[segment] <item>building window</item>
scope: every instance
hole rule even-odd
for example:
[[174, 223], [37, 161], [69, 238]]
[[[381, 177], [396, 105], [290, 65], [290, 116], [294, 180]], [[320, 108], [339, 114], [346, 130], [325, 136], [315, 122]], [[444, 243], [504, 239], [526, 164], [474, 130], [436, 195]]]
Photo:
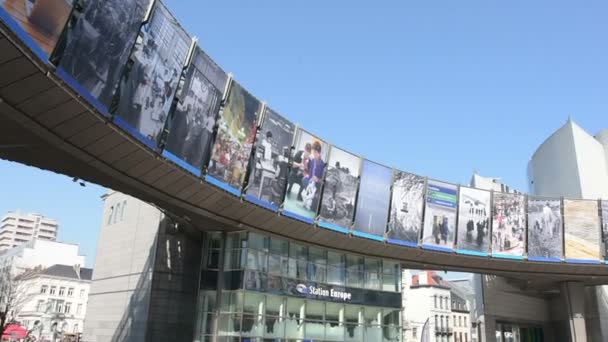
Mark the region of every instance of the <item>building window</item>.
[[75, 288], [69, 288], [68, 291], [67, 295], [69, 296], [67, 297], [73, 297], [74, 289]]
[[126, 208], [127, 203], [126, 199], [125, 201], [123, 201], [120, 213], [120, 220], [123, 221], [124, 221], [124, 216]]
[[37, 307], [37, 312], [44, 312], [46, 308], [46, 306], [44, 300], [38, 300]]
[[84, 298], [85, 294], [85, 290], [83, 289], [81, 289], [80, 292], [80, 298]]
[[51, 295], [55, 295], [56, 293], [56, 286], [51, 286], [50, 289], [49, 294]]
[[439, 327], [439, 319], [438, 315], [435, 315], [435, 327]]
[[60, 296], [64, 296], [65, 294], [65, 287], [61, 287], [60, 286], [58, 295]]
[[62, 301], [57, 301], [56, 308], [55, 312], [61, 313], [63, 310], [64, 306], [64, 302]]
[[465, 315], [464, 320], [464, 325], [466, 328], [467, 324], [467, 318]]
[[43, 285], [41, 288], [40, 293], [42, 294], [46, 294], [48, 290], [48, 286], [47, 285]]
[[468, 333], [465, 333], [464, 338], [465, 336], [465, 341], [463, 342], [468, 342]]
[[413, 338], [417, 338], [417, 329], [415, 326], [412, 330], [412, 336]]
[[64, 313], [69, 314], [71, 313], [71, 304], [72, 303], [68, 302], [66, 303], [65, 304]]
[[76, 310], [76, 314], [78, 314], [78, 315], [82, 313], [82, 309], [83, 305], [82, 304], [78, 304]]
[[114, 206], [111, 206], [110, 208], [109, 217], [108, 215], [107, 225], [111, 225], [112, 224], [112, 220], [114, 211]]
[[116, 210], [114, 212], [113, 216], [113, 221], [112, 221], [114, 224], [118, 222], [118, 219], [121, 208], [121, 203], [118, 203], [116, 206]]
[[458, 326], [462, 326], [462, 316], [459, 316], [458, 318], [459, 324], [458, 322]]
[[79, 325], [77, 324], [75, 324], [73, 328], [73, 333], [75, 334], [79, 333]]
[[434, 308], [438, 308], [437, 299], [437, 295], [435, 295], [434, 298]]
[[443, 299], [444, 298], [440, 297], [439, 298], [440, 309], [443, 309], [443, 305], [444, 301], [443, 303]]

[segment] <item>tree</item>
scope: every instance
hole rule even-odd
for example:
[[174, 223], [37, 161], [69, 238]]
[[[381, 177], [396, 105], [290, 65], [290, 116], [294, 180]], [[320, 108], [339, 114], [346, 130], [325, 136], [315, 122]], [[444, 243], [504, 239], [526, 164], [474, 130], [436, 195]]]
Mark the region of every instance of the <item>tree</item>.
[[35, 294], [28, 290], [28, 280], [33, 278], [39, 273], [39, 269], [26, 270], [16, 275], [11, 264], [0, 265], [0, 337], [9, 325], [16, 323], [16, 319], [24, 306]]

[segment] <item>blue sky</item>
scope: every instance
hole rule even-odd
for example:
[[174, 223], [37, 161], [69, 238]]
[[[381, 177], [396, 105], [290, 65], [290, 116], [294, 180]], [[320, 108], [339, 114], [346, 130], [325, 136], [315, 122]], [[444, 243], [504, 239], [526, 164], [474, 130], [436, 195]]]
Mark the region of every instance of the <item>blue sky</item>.
[[[449, 182], [467, 184], [474, 168], [484, 175], [501, 177], [512, 186], [526, 190], [525, 166], [533, 152], [548, 135], [565, 123], [569, 115], [592, 134], [608, 126], [608, 46], [606, 42], [608, 1], [535, 0], [481, 1], [353, 1], [331, 0], [288, 1], [282, 0], [234, 1], [166, 0], [167, 5], [191, 34], [198, 37], [201, 46], [227, 71], [252, 93], [276, 110], [312, 132], [349, 151], [384, 164]], [[102, 189], [89, 185], [83, 189], [66, 178], [3, 162], [0, 166], [0, 174], [6, 182], [0, 197], [0, 212], [19, 208], [43, 213], [62, 221], [61, 239], [81, 243], [86, 254], [92, 256], [100, 222]], [[19, 194], [27, 184], [36, 183], [36, 191]]]

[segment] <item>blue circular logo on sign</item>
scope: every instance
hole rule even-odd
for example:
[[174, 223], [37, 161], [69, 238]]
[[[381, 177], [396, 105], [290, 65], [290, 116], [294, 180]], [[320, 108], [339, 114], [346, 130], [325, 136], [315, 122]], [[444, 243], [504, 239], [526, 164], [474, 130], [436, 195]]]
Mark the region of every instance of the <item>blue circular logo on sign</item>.
[[296, 291], [302, 294], [308, 294], [308, 287], [306, 285], [302, 284], [298, 284], [296, 287]]

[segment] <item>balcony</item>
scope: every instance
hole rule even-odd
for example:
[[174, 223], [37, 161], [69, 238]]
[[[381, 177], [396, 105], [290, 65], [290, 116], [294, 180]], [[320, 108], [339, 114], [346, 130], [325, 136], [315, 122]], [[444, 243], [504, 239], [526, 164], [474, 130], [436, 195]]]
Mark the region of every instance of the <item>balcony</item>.
[[449, 327], [435, 327], [435, 332], [436, 334], [447, 335], [452, 335], [453, 333], [453, 328]]

